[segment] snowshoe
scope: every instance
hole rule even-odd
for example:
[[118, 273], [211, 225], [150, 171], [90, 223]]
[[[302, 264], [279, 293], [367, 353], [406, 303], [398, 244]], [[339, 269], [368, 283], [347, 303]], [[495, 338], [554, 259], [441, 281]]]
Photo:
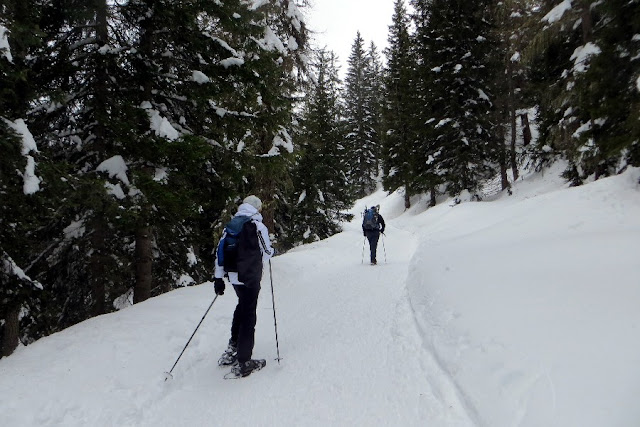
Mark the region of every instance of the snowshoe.
[[252, 373], [260, 370], [266, 365], [266, 361], [263, 359], [252, 359], [247, 361], [232, 368], [232, 374], [237, 378], [249, 376]]
[[226, 350], [222, 354], [218, 361], [218, 366], [229, 366], [237, 364], [237, 346], [234, 342], [230, 341]]

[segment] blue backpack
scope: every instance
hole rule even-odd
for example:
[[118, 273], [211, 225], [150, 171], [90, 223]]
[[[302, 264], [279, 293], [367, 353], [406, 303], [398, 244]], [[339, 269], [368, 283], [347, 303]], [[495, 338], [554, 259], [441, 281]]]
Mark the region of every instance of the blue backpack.
[[379, 230], [378, 221], [378, 216], [377, 211], [372, 208], [368, 208], [370, 209], [365, 210], [363, 224], [364, 230]]
[[223, 266], [226, 272], [237, 272], [239, 280], [243, 282], [250, 280], [259, 280], [262, 275], [262, 254], [258, 242], [257, 229], [256, 224], [251, 221], [251, 217], [247, 216], [235, 216], [225, 227], [226, 234], [222, 243], [218, 246], [217, 259], [218, 265]]

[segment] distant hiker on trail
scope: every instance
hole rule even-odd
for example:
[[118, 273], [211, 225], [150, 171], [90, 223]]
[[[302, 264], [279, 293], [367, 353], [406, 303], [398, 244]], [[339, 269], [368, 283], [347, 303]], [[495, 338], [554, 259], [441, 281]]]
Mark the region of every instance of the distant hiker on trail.
[[379, 206], [373, 206], [369, 209], [365, 210], [362, 227], [364, 236], [368, 239], [370, 247], [370, 259], [372, 266], [377, 264], [376, 254], [377, 252], [377, 246], [380, 235], [380, 233], [384, 233], [385, 227], [385, 223], [383, 218], [379, 213]]
[[233, 219], [226, 226], [222, 237], [218, 245], [215, 268], [214, 290], [217, 295], [224, 295], [225, 283], [223, 277], [227, 276], [233, 287], [238, 298], [238, 303], [235, 309], [231, 329], [231, 336], [226, 349], [218, 361], [220, 366], [232, 366], [232, 372], [237, 377], [245, 377], [265, 366], [267, 362], [263, 359], [251, 359], [254, 345], [254, 337], [257, 318], [256, 312], [258, 297], [260, 290], [263, 267], [263, 261], [269, 260], [274, 252], [270, 242], [268, 230], [262, 222], [262, 202], [258, 197], [251, 195], [244, 199]]

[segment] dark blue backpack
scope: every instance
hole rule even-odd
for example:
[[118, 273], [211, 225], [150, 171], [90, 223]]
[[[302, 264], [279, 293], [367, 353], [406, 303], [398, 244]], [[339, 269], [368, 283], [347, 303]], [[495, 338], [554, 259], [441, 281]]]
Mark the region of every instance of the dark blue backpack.
[[221, 245], [220, 243], [217, 254], [218, 264], [224, 267], [225, 272], [238, 272], [238, 278], [241, 282], [245, 282], [253, 280], [260, 280], [262, 273], [262, 253], [259, 246], [256, 225], [249, 216], [235, 216], [225, 227], [226, 234]]
[[365, 210], [363, 224], [363, 226], [365, 230], [377, 230], [379, 229], [378, 222], [378, 215], [376, 211], [372, 208]]

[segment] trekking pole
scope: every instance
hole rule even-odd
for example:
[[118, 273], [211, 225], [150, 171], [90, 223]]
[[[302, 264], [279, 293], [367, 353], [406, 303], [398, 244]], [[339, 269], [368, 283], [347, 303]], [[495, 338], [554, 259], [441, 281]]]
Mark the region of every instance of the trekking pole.
[[277, 360], [279, 365], [281, 360], [279, 352], [279, 345], [277, 327], [277, 323], [275, 305], [274, 291], [273, 284], [273, 276], [272, 271], [271, 260], [269, 259], [270, 280], [271, 284], [272, 298], [272, 304], [274, 316], [274, 325], [276, 342], [277, 354]]
[[363, 237], [362, 255], [361, 265], [362, 263], [363, 265], [364, 255], [364, 251], [366, 239], [366, 237]]
[[384, 237], [387, 236], [383, 233], [382, 232], [383, 237], [382, 240], [383, 248], [385, 256], [385, 263], [387, 263], [386, 247], [385, 246], [384, 241]]
[[208, 313], [215, 302], [218, 296], [219, 295], [216, 295], [201, 319], [193, 333], [186, 344], [169, 372], [165, 372], [165, 380], [166, 382], [169, 378], [173, 378], [172, 373], [172, 372], [189, 344]]

